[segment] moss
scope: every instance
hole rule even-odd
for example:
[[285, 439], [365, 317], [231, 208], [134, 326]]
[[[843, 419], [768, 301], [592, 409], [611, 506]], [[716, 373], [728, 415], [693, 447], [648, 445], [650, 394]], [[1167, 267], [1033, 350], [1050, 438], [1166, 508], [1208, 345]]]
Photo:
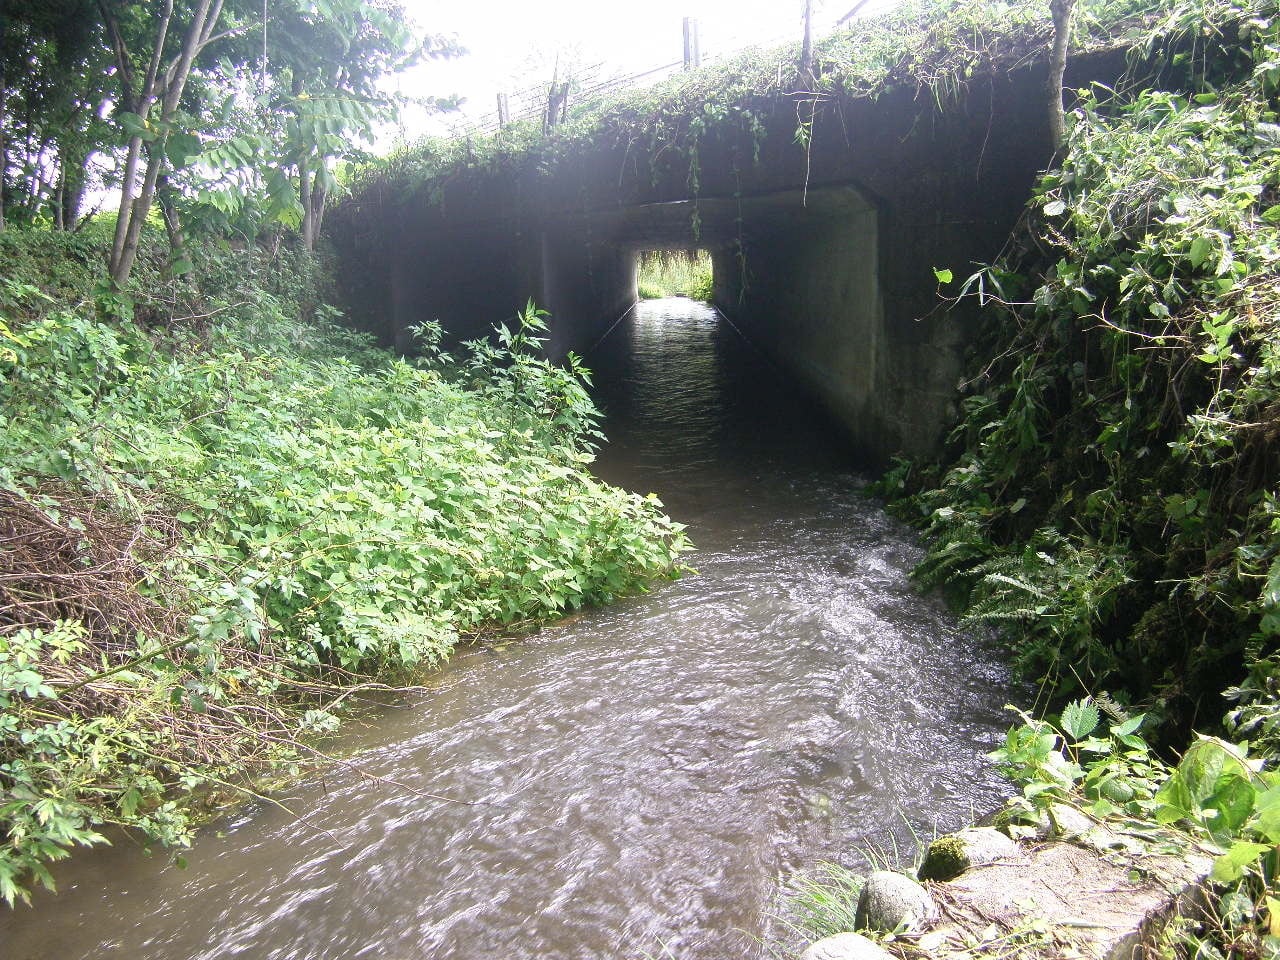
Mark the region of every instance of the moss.
[[970, 864], [966, 842], [962, 836], [951, 834], [936, 839], [930, 844], [923, 863], [916, 874], [920, 880], [929, 880], [944, 881], [953, 879], [966, 871]]
[[[767, 48], [749, 48], [695, 71], [681, 72], [659, 83], [574, 98], [567, 122], [545, 133], [540, 119], [521, 120], [490, 133], [450, 138], [428, 138], [350, 172], [351, 203], [363, 203], [389, 186], [403, 196], [420, 189], [438, 201], [444, 180], [470, 169], [509, 174], [514, 170], [547, 170], [577, 155], [594, 152], [607, 145], [663, 144], [661, 152], [688, 164], [689, 186], [697, 194], [699, 143], [708, 135], [742, 134], [751, 157], [757, 161], [767, 119], [784, 103], [789, 108], [799, 77], [795, 42]], [[906, 0], [887, 15], [860, 19], [816, 42], [814, 50], [814, 79], [821, 99], [876, 99], [892, 89], [926, 90], [939, 107], [954, 105], [973, 76], [1000, 74], [1044, 49], [1045, 15], [1038, 0], [996, 4], [947, 0]], [[1120, 0], [1091, 0], [1073, 30], [1073, 56], [1128, 45], [1141, 46], [1146, 26], [1175, 7], [1172, 0], [1158, 0], [1136, 5]]]

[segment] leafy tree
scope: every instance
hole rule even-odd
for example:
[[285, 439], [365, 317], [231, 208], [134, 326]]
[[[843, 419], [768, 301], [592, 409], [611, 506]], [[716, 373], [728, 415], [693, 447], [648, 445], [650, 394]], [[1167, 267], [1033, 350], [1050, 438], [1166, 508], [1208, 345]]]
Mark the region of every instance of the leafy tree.
[[[199, 56], [216, 40], [244, 28], [234, 28], [226, 34], [216, 33], [225, 0], [195, 0], [185, 9], [175, 10], [175, 0], [164, 0], [158, 18], [150, 18], [150, 4], [123, 0], [97, 0], [109, 36], [120, 83], [122, 111], [117, 116], [128, 135], [117, 224], [109, 261], [110, 277], [119, 286], [127, 282], [132, 271], [143, 224], [148, 216], [165, 159], [166, 142], [175, 124], [184, 89]], [[147, 57], [139, 80], [139, 54]]]
[[[199, 76], [207, 93], [221, 104], [199, 120], [204, 149], [188, 153], [188, 206], [204, 215], [243, 221], [248, 214], [256, 218], [255, 229], [269, 220], [297, 228], [307, 249], [313, 249], [320, 233], [327, 202], [336, 187], [335, 166], [343, 160], [362, 156], [361, 144], [372, 144], [378, 125], [395, 119], [399, 100], [379, 90], [379, 80], [428, 56], [452, 56], [460, 49], [441, 37], [417, 38], [405, 23], [399, 0], [328, 0], [317, 4], [276, 5], [267, 20], [222, 47], [219, 68]], [[447, 107], [451, 101], [436, 100], [434, 106]]]
[[6, 0], [0, 21], [0, 217], [30, 222], [46, 218], [59, 227], [75, 227], [93, 155], [118, 160], [119, 204], [108, 270], [117, 287], [129, 282], [145, 222], [157, 202], [169, 233], [175, 267], [184, 264], [184, 216], [196, 214], [215, 227], [235, 225], [251, 236], [267, 221], [299, 228], [308, 249], [317, 241], [338, 163], [372, 141], [377, 125], [394, 118], [397, 100], [378, 89], [381, 78], [426, 56], [450, 55], [457, 48], [439, 38], [415, 39], [396, 0], [171, 0]]
[[86, 184], [89, 159], [109, 132], [100, 115], [109, 95], [108, 52], [103, 45], [94, 0], [8, 0], [0, 14], [0, 228], [7, 219], [26, 224], [47, 217], [57, 229], [72, 229], [76, 225]]
[[296, 179], [299, 225], [305, 247], [312, 249], [319, 235], [327, 201], [335, 187], [333, 162], [351, 153], [353, 141], [371, 142], [378, 123], [393, 120], [396, 103], [378, 90], [378, 81], [385, 75], [403, 70], [425, 56], [445, 56], [457, 53], [457, 47], [435, 36], [418, 42], [403, 21], [399, 5], [391, 0], [333, 0], [315, 8], [300, 6], [285, 13], [276, 51], [279, 90], [274, 105], [285, 116], [284, 133], [275, 162], [276, 177], [289, 170]]

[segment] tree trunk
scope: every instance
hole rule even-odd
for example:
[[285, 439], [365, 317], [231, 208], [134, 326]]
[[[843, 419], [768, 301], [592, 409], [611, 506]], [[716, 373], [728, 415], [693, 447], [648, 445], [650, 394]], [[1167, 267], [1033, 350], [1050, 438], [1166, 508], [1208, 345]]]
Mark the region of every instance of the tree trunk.
[[66, 191], [65, 177], [60, 169], [57, 179], [57, 185], [51, 201], [51, 205], [53, 209], [54, 230], [66, 232], [64, 202]]
[[[147, 163], [140, 192], [133, 197], [138, 162], [142, 152], [142, 137], [130, 138], [131, 171], [126, 163], [126, 180], [122, 188], [121, 213], [110, 263], [112, 280], [118, 286], [123, 286], [130, 277], [144, 223], [149, 212], [164, 159], [164, 148], [168, 132], [196, 57], [209, 42], [221, 13], [223, 0], [199, 0], [177, 59], [168, 66], [161, 83], [158, 72], [163, 50], [163, 37], [167, 27], [167, 17], [158, 33], [149, 72], [153, 88], [143, 100], [149, 114], [151, 104], [159, 100], [160, 112], [157, 121], [158, 134], [149, 145]], [[166, 15], [172, 11], [173, 0], [166, 0]]]
[[311, 238], [313, 212], [312, 207], [312, 176], [309, 158], [304, 155], [299, 161], [299, 200], [302, 211], [301, 233], [304, 247], [309, 250], [313, 249], [313, 242]]
[[8, 93], [6, 73], [7, 51], [7, 16], [0, 8], [0, 231], [5, 230], [5, 213], [4, 192], [8, 163], [8, 142], [5, 132], [7, 97]]
[[170, 256], [168, 272], [172, 277], [186, 271], [174, 269], [180, 265], [189, 264], [189, 259], [185, 244], [185, 237], [180, 212], [176, 204], [176, 192], [165, 175], [161, 175], [158, 182], [156, 195], [161, 211], [170, 245]]
[[308, 251], [314, 251], [316, 245], [320, 236], [327, 202], [327, 188], [319, 182], [315, 182], [312, 192], [312, 212], [311, 234], [307, 246]]
[[80, 214], [84, 198], [87, 165], [89, 158], [87, 152], [78, 151], [73, 155], [69, 152], [64, 152], [60, 161], [63, 194], [62, 205], [64, 229], [74, 231], [79, 226]]
[[[122, 37], [114, 12], [106, 0], [99, 0], [99, 6], [109, 30], [121, 79], [122, 105], [129, 111], [146, 120], [155, 101], [159, 68], [173, 9], [173, 0], [166, 0], [157, 28], [156, 41], [141, 90], [134, 90], [132, 57]], [[134, 204], [138, 167], [142, 156], [143, 140], [139, 134], [129, 139], [121, 187], [121, 196], [109, 264], [113, 281], [120, 285], [128, 280], [129, 271], [120, 272], [120, 268]]]
[[1065, 118], [1063, 106], [1063, 87], [1070, 34], [1070, 23], [1076, 0], [1050, 0], [1050, 7], [1054, 28], [1054, 34], [1048, 81], [1049, 126], [1055, 153], [1060, 152], [1066, 144]]
[[812, 62], [812, 33], [811, 29], [812, 15], [812, 0], [805, 0], [803, 17], [804, 21], [804, 26], [800, 65], [800, 75], [802, 82], [812, 88], [813, 83]]

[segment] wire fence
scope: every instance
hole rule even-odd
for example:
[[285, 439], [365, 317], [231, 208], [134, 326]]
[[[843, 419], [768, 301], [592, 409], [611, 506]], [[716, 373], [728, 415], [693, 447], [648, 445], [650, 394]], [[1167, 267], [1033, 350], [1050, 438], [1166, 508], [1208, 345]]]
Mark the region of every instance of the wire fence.
[[540, 81], [503, 95], [509, 108], [505, 115], [495, 102], [494, 109], [449, 125], [452, 136], [484, 135], [494, 133], [505, 123], [545, 121], [556, 108], [567, 109], [568, 103], [555, 103], [555, 84], [567, 84], [566, 95], [578, 102], [629, 89], [638, 89], [658, 83], [681, 71], [715, 62], [754, 46], [773, 46], [801, 40], [801, 26], [795, 30], [766, 37], [745, 32], [718, 38], [713, 48], [704, 52], [698, 50], [698, 40], [695, 29], [692, 58], [686, 31], [686, 57], [633, 73], [621, 73], [603, 61], [575, 68], [562, 78]]

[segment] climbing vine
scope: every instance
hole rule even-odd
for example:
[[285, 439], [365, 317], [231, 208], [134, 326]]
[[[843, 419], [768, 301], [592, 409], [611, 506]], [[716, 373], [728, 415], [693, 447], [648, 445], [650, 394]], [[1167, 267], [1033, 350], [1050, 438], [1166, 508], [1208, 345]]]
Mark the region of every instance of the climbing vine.
[[[1244, 735], [1277, 743], [1280, 618], [1280, 428], [1280, 338], [1274, 316], [1280, 301], [1280, 127], [1276, 122], [1280, 14], [1273, 0], [1237, 4], [1187, 5], [1167, 17], [1160, 44], [1138, 43], [1134, 70], [1149, 70], [1146, 52], [1163, 48], [1161, 87], [1141, 85], [1127, 98], [1102, 89], [1087, 93], [1075, 110], [1062, 166], [1041, 178], [1026, 224], [1008, 256], [967, 280], [961, 293], [983, 302], [987, 324], [947, 460], [931, 468], [901, 463], [883, 487], [912, 492], [898, 507], [925, 526], [933, 540], [918, 579], [948, 587], [972, 621], [996, 625], [1011, 640], [1018, 664], [1065, 696], [1084, 688], [1109, 688], [1148, 703], [1170, 733], [1221, 717], [1223, 686], [1236, 705], [1226, 722]], [[1195, 42], [1165, 46], [1172, 35]]]
[[[702, 147], [712, 139], [740, 145], [756, 164], [771, 120], [781, 105], [799, 104], [796, 141], [804, 149], [816, 121], [840, 99], [874, 99], [897, 87], [912, 89], [944, 108], [957, 101], [972, 79], [1047, 53], [1053, 30], [1044, 2], [1032, 0], [997, 5], [973, 0], [907, 0], [886, 16], [855, 22], [815, 44], [811, 77], [797, 74], [798, 43], [746, 51], [649, 87], [584, 99], [573, 106], [565, 123], [545, 134], [538, 124], [512, 124], [490, 135], [426, 140], [352, 172], [356, 200], [382, 188], [403, 195], [423, 188], [436, 199], [445, 180], [464, 172], [478, 175], [547, 174], [558, 164], [589, 151], [617, 147], [625, 163], [644, 162], [651, 182], [678, 170], [692, 195], [697, 195], [702, 177]], [[1173, 7], [1172, 0], [1141, 4], [1133, 0], [1081, 0], [1072, 47], [1077, 52], [1128, 44]]]

